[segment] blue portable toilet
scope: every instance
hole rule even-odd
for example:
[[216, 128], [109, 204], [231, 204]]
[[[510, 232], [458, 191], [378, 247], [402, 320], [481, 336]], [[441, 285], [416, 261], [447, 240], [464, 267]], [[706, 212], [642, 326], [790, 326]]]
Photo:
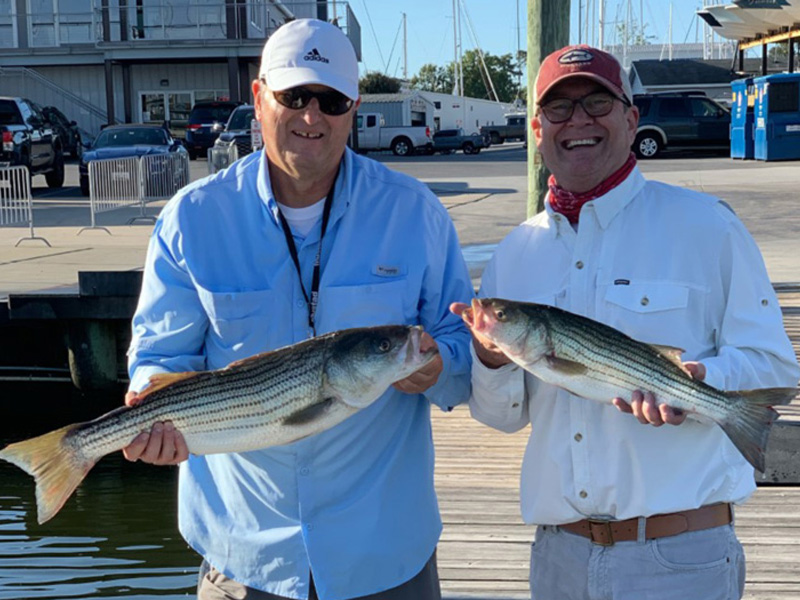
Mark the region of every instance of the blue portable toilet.
[[754, 158], [761, 160], [787, 160], [800, 159], [800, 73], [779, 73], [753, 79], [757, 94], [755, 109]]
[[731, 139], [730, 150], [730, 158], [749, 159], [754, 159], [754, 106], [756, 98], [756, 92], [752, 77], [731, 81], [732, 93], [731, 128], [730, 135]]

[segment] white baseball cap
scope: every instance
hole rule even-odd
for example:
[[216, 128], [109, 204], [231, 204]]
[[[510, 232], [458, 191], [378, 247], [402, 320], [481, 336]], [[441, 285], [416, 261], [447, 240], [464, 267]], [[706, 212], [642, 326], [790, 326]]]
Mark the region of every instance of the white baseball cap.
[[354, 101], [358, 98], [358, 64], [354, 49], [350, 41], [338, 27], [318, 19], [299, 19], [284, 24], [269, 38], [264, 46], [259, 76], [265, 78], [268, 87], [277, 92], [298, 86], [312, 84], [320, 84], [338, 91]]

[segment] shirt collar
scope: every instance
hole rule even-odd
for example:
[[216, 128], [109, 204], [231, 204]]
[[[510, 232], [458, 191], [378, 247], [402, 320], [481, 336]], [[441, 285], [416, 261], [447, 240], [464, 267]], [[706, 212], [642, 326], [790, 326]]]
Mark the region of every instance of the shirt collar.
[[[334, 184], [334, 196], [328, 228], [335, 224], [343, 215], [350, 203], [350, 192], [353, 175], [353, 154], [350, 149], [346, 148], [337, 178]], [[259, 158], [257, 188], [260, 199], [264, 203], [276, 226], [281, 227], [279, 216], [279, 208], [272, 189], [268, 166], [268, 159], [265, 151], [261, 149]]]
[[[625, 180], [605, 194], [586, 204], [584, 208], [590, 207], [594, 210], [598, 223], [602, 229], [606, 229], [613, 220], [634, 198], [647, 182], [636, 165]], [[567, 219], [553, 210], [546, 198], [545, 209], [548, 214], [548, 219], [551, 223], [551, 228], [554, 238], [564, 234], [567, 228], [571, 230], [572, 226]]]

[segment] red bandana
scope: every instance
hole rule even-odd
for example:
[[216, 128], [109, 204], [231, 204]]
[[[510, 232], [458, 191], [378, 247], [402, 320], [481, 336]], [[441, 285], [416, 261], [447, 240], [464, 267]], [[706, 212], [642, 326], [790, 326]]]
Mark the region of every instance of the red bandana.
[[580, 193], [573, 193], [557, 185], [554, 175], [550, 176], [548, 181], [549, 191], [549, 203], [554, 211], [564, 215], [572, 225], [577, 223], [581, 209], [585, 203], [604, 195], [624, 181], [636, 165], [636, 156], [632, 152], [623, 166], [594, 188], [586, 192]]

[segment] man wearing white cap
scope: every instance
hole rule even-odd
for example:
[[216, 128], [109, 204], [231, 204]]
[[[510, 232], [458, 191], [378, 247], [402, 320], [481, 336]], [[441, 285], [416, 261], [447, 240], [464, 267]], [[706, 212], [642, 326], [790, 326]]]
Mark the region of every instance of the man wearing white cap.
[[433, 486], [433, 451], [429, 413], [431, 401], [446, 410], [467, 399], [469, 384], [469, 332], [448, 309], [448, 303], [472, 297], [472, 288], [452, 222], [439, 201], [423, 184], [345, 149], [358, 101], [358, 65], [351, 43], [337, 27], [317, 20], [301, 19], [282, 26], [265, 44], [259, 78], [251, 86], [266, 148], [233, 164], [230, 168], [185, 188], [166, 205], [152, 235], [130, 353], [131, 404], [153, 373], [218, 368], [245, 357], [338, 329], [391, 323], [424, 325], [426, 346], [438, 345], [439, 359], [391, 387], [381, 399], [334, 428], [295, 443], [254, 452], [189, 457], [182, 436], [168, 423], [158, 425], [126, 448], [126, 457], [161, 464], [180, 464], [179, 525], [184, 538], [205, 558], [197, 593], [201, 600], [306, 598], [321, 599], [439, 600], [440, 596], [434, 551], [442, 528]]
[[[685, 349], [686, 366], [693, 376], [725, 391], [795, 386], [800, 375], [792, 347], [784, 331], [780, 308], [755, 242], [728, 206], [714, 197], [643, 179], [630, 149], [637, 131], [638, 113], [625, 72], [613, 55], [581, 44], [560, 49], [543, 60], [534, 88], [533, 137], [552, 176], [544, 211], [519, 226], [500, 245], [483, 275], [480, 295], [547, 304], [606, 323], [639, 340]], [[522, 467], [521, 502], [525, 522], [539, 525], [531, 554], [530, 578], [533, 600], [735, 600], [743, 594], [745, 568], [743, 552], [733, 528], [733, 505], [744, 502], [755, 490], [753, 469], [717, 425], [695, 421], [640, 392], [609, 405], [590, 401], [535, 379], [477, 333], [474, 338], [471, 413], [477, 420], [511, 433], [531, 424], [531, 434]], [[458, 304], [452, 309], [462, 315], [466, 305]]]

